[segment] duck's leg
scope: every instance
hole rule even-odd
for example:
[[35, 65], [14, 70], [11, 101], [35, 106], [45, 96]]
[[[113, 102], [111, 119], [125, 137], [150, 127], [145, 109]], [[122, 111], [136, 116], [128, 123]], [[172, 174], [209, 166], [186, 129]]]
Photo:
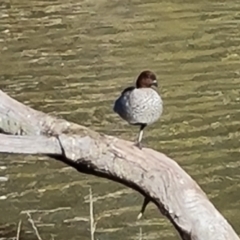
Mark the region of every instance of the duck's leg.
[[138, 216], [137, 217], [138, 220], [141, 219], [141, 218], [143, 215], [146, 208], [150, 201], [151, 200], [147, 197], [145, 197], [144, 200], [141, 210]]
[[[146, 124], [141, 124], [140, 127], [140, 129], [137, 142], [136, 145], [138, 147], [140, 148], [138, 149], [142, 149], [142, 145], [141, 143], [143, 135], [143, 131], [146, 126], [148, 125]], [[141, 210], [137, 218], [138, 220], [142, 218], [140, 217], [142, 217], [147, 206], [150, 201], [151, 200], [147, 197], [145, 197], [144, 200]]]
[[142, 149], [142, 144], [141, 143], [143, 135], [143, 132], [144, 128], [148, 125], [144, 124], [141, 124], [140, 127], [139, 133], [136, 145], [139, 149]]

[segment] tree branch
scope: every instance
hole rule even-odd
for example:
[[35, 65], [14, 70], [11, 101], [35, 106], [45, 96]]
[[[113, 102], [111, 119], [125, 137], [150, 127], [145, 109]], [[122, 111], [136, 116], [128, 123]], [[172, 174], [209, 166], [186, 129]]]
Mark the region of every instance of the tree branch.
[[140, 150], [132, 145], [133, 143], [110, 136], [100, 134], [82, 126], [62, 120], [32, 109], [22, 104], [11, 98], [0, 90], [0, 132], [5, 133], [0, 135], [0, 152], [32, 154], [44, 154], [63, 162], [75, 168], [80, 172], [94, 175], [110, 179], [123, 184], [136, 190], [145, 196], [148, 196], [157, 206], [163, 215], [165, 215], [172, 223], [180, 235], [183, 240], [239, 240], [237, 235], [229, 224], [224, 218], [216, 209], [198, 185], [176, 162], [165, 155], [148, 148]]
[[39, 136], [22, 136], [10, 135], [0, 134], [0, 153], [4, 153], [25, 154], [42, 154], [49, 155], [51, 154], [56, 155], [54, 154], [61, 155], [62, 151], [59, 145], [59, 141], [55, 137]]

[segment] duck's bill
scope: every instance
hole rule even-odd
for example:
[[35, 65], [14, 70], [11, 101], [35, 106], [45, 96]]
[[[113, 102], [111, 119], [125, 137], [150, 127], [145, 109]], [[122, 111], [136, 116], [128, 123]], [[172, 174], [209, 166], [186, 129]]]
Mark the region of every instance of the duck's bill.
[[152, 83], [152, 85], [158, 87], [158, 83], [157, 80], [154, 80]]

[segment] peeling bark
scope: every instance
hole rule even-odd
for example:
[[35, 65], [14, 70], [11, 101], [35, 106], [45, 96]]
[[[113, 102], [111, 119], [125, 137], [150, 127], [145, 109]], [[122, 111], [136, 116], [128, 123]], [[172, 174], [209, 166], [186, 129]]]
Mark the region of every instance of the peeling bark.
[[230, 225], [209, 200], [206, 195], [192, 178], [173, 160], [163, 154], [148, 148], [140, 150], [133, 146], [132, 142], [127, 141], [95, 132], [90, 129], [83, 126], [60, 119], [51, 116], [35, 110], [11, 98], [0, 90], [0, 133], [0, 152], [5, 153], [40, 154], [46, 155], [63, 162], [75, 168], [80, 172], [106, 178], [123, 184], [133, 189], [150, 198], [156, 205], [162, 214], [168, 218], [177, 230], [182, 239], [187, 240], [239, 240], [239, 238]]

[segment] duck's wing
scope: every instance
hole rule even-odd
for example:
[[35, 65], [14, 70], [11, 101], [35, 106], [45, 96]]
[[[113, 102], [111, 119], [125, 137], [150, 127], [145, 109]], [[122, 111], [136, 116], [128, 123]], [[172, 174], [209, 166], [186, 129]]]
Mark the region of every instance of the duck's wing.
[[127, 117], [129, 110], [130, 105], [129, 104], [129, 96], [135, 88], [134, 86], [132, 86], [125, 88], [121, 93], [121, 94], [115, 102], [113, 108], [114, 112], [118, 113], [122, 118], [126, 120], [129, 117]]

